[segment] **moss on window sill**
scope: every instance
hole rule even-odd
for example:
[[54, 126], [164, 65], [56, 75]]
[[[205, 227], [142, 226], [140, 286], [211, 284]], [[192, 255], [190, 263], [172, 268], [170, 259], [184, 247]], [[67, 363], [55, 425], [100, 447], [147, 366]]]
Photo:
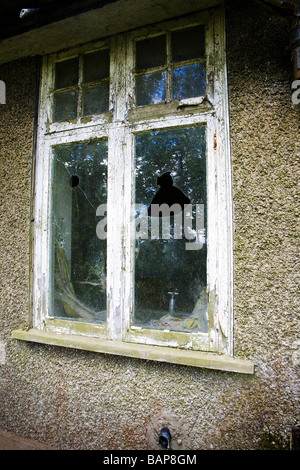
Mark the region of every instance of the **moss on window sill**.
[[69, 335], [43, 331], [36, 329], [28, 330], [14, 330], [12, 333], [12, 338], [20, 340], [64, 347], [107, 354], [118, 355], [136, 358], [189, 366], [219, 370], [223, 371], [250, 374], [254, 374], [254, 364], [250, 361], [218, 354], [196, 351], [149, 345], [99, 339], [99, 338], [76, 335]]

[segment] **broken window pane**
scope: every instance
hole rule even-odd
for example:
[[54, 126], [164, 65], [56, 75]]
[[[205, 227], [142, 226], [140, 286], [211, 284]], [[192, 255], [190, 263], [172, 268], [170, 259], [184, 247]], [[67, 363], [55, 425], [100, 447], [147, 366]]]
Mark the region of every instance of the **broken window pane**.
[[109, 77], [109, 50], [107, 49], [96, 52], [83, 55], [83, 82], [86, 83], [95, 81], [99, 81]]
[[206, 83], [206, 79], [205, 68], [203, 64], [193, 64], [184, 66], [177, 67], [172, 70], [172, 98], [178, 100], [186, 98], [201, 96], [205, 95]]
[[147, 74], [136, 77], [136, 105], [139, 106], [150, 105], [160, 103], [166, 101], [166, 72], [155, 72]]
[[53, 154], [52, 203], [51, 222], [52, 270], [52, 316], [96, 323], [106, 322], [106, 239], [97, 237], [96, 228], [100, 218], [96, 216], [97, 207], [101, 204], [105, 205], [107, 198], [107, 140], [101, 140], [88, 143], [70, 144], [54, 147]]
[[205, 43], [204, 26], [200, 24], [199, 26], [182, 30], [172, 32], [171, 35], [172, 63], [177, 62], [199, 58], [203, 57], [205, 52]]
[[[148, 328], [208, 332], [208, 306], [206, 271], [206, 126], [200, 125], [195, 127], [191, 127], [156, 131], [140, 134], [136, 138], [136, 236], [135, 259], [135, 313], [134, 324]], [[167, 203], [167, 209], [173, 206], [174, 213], [169, 209], [158, 218], [153, 211], [156, 204], [160, 206]]]
[[108, 80], [98, 85], [84, 87], [82, 93], [82, 113], [84, 116], [103, 113], [108, 112], [109, 108], [109, 85]]
[[70, 91], [68, 92], [55, 94], [53, 98], [54, 98], [54, 112], [53, 121], [62, 121], [74, 119], [77, 117], [77, 109], [78, 91]]
[[77, 85], [78, 81], [79, 59], [76, 57], [71, 59], [56, 63], [55, 68], [55, 89], [59, 89], [63, 88]]
[[165, 65], [166, 61], [166, 35], [162, 35], [157, 37], [147, 39], [136, 42], [136, 70], [138, 71], [151, 68], [160, 66]]

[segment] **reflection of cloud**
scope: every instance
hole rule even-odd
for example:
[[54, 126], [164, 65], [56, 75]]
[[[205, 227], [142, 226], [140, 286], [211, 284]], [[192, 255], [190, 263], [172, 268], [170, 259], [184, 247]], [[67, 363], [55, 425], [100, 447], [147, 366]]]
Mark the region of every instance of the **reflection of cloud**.
[[154, 104], [163, 103], [166, 99], [166, 72], [164, 71], [162, 72], [155, 72], [142, 75], [136, 78], [137, 100], [137, 105], [140, 106]]
[[200, 244], [202, 245], [206, 243], [206, 232], [205, 228], [204, 228], [197, 230], [196, 230], [191, 227], [187, 226], [188, 227], [185, 227], [186, 234], [186, 238], [192, 241], [195, 241], [195, 243]]
[[205, 85], [206, 83], [205, 68], [203, 64], [193, 64], [174, 68], [172, 71], [173, 95], [173, 99], [181, 99], [200, 96], [205, 95]]

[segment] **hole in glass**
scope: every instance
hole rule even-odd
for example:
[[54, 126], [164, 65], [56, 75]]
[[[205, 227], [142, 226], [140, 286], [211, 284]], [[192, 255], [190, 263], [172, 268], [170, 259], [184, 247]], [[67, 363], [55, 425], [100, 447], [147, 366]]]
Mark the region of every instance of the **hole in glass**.
[[78, 143], [56, 146], [53, 151], [52, 210], [51, 214], [52, 274], [52, 315], [57, 318], [70, 318], [87, 322], [102, 323], [106, 322], [106, 239], [98, 239], [96, 229], [99, 220], [96, 207], [107, 202], [107, 140], [100, 140], [90, 143]]
[[72, 175], [69, 181], [69, 185], [72, 187], [75, 187], [79, 185], [79, 177], [76, 175]]
[[[135, 309], [134, 324], [145, 328], [208, 332], [208, 302], [206, 272], [207, 251], [206, 242], [206, 126], [200, 126], [156, 131], [139, 134], [136, 138], [136, 231], [135, 258]], [[151, 216], [148, 216], [149, 205], [155, 203], [155, 194], [160, 208], [165, 204], [167, 211], [160, 217], [153, 216], [151, 207]], [[167, 186], [167, 190], [159, 194], [158, 185], [161, 189]], [[189, 212], [182, 212], [182, 205], [188, 208]], [[180, 211], [174, 210], [177, 202]]]

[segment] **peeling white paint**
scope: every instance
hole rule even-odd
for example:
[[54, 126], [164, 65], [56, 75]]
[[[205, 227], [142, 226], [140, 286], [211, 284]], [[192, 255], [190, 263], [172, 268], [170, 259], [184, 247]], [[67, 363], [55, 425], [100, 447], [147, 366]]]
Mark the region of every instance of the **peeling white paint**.
[[[107, 246], [108, 253], [107, 274], [108, 309], [107, 323], [102, 332], [112, 340], [176, 347], [206, 351], [221, 351], [229, 354], [233, 352], [232, 317], [232, 238], [230, 160], [226, 69], [224, 12], [220, 9], [212, 13], [204, 12], [192, 16], [117, 35], [88, 45], [81, 45], [76, 49], [63, 51], [44, 58], [43, 64], [38, 135], [36, 180], [34, 268], [33, 284], [34, 288], [34, 327], [42, 329], [45, 320], [48, 324], [51, 316], [51, 288], [49, 236], [50, 232], [51, 168], [52, 148], [57, 145], [103, 138], [108, 140]], [[131, 217], [134, 200], [135, 156], [134, 141], [135, 133], [200, 124], [206, 125], [207, 148], [208, 238], [208, 285], [215, 287], [209, 333], [187, 333], [141, 329], [131, 330], [134, 292], [134, 240], [131, 229]], [[206, 97], [211, 107], [204, 106], [202, 97], [191, 100], [183, 100], [179, 109], [172, 102], [160, 105], [135, 108], [132, 98], [135, 94], [135, 42], [139, 38], [203, 22], [206, 33], [206, 73], [211, 78]], [[87, 118], [81, 116], [70, 122], [51, 122], [52, 110], [52, 92], [55, 82], [55, 61], [103, 48], [110, 48], [110, 112]], [[70, 333], [69, 323], [64, 333]], [[62, 332], [61, 324], [58, 331]]]

